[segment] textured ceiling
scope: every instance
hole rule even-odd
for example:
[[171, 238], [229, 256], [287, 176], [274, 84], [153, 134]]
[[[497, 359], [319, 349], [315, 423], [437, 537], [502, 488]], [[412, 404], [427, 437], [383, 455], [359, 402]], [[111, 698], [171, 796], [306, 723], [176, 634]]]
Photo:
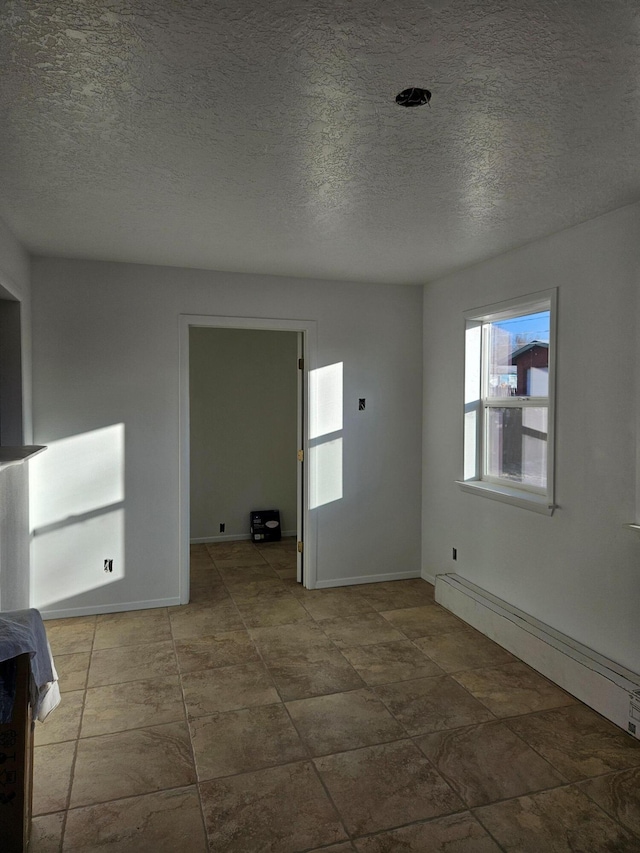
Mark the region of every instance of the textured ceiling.
[[[450, 0], [391, 0], [269, 0], [3, 0], [0, 6], [0, 215], [33, 253], [352, 280], [419, 283], [640, 199], [640, 4], [635, 0]], [[432, 90], [432, 105], [407, 110], [394, 104], [395, 93], [414, 84]]]

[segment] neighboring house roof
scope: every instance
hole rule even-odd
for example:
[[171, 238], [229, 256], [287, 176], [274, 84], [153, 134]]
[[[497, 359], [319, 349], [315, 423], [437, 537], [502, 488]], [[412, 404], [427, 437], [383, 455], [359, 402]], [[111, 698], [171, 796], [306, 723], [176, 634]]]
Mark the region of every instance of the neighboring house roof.
[[548, 349], [549, 345], [548, 342], [539, 341], [535, 340], [537, 341], [532, 341], [524, 345], [512, 353], [511, 357], [512, 361], [514, 361], [526, 352], [536, 347], [539, 347]]

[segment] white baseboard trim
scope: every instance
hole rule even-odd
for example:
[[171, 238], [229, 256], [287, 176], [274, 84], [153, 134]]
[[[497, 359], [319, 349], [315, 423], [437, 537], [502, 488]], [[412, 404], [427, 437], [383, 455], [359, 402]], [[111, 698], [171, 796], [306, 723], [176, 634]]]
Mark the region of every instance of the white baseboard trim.
[[625, 668], [487, 592], [456, 574], [436, 575], [435, 598], [437, 602], [515, 655], [534, 669], [623, 729], [640, 740], [640, 675]]
[[357, 576], [345, 578], [339, 578], [331, 580], [320, 580], [316, 582], [315, 588], [322, 589], [343, 586], [365, 584], [405, 579], [419, 578], [421, 574], [414, 572], [402, 572], [398, 573], [388, 573], [383, 575], [363, 576]]
[[[251, 539], [251, 535], [247, 533], [237, 534], [230, 533], [232, 534], [221, 534], [204, 537], [190, 538], [190, 544], [201, 544], [231, 541], [243, 541]], [[297, 536], [297, 530], [291, 531], [282, 531], [281, 534], [282, 538], [295, 537]]]
[[428, 582], [435, 587], [436, 577], [436, 576], [423, 571], [421, 576], [424, 580]]
[[179, 605], [181, 601], [179, 597], [163, 599], [121, 603], [106, 605], [87, 606], [83, 607], [62, 609], [58, 610], [44, 609], [40, 611], [43, 619], [45, 620], [90, 615], [102, 614], [167, 607]]

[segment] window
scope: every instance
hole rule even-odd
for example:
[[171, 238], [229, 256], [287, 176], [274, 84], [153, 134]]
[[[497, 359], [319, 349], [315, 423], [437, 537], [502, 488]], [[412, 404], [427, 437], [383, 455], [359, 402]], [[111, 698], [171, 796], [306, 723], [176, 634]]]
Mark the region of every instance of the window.
[[458, 484], [467, 490], [548, 514], [553, 513], [553, 424], [556, 290], [490, 306], [466, 313], [465, 356], [464, 465], [463, 480]]

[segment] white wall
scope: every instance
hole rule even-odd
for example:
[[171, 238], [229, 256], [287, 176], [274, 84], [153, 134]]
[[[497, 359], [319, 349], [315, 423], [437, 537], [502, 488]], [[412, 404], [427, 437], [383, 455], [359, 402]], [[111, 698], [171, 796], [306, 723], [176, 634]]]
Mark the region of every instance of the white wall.
[[[38, 443], [60, 442], [50, 457], [59, 467], [57, 476], [34, 477], [36, 535], [34, 577], [36, 600], [47, 612], [87, 612], [177, 600], [179, 547], [179, 314], [305, 319], [317, 322], [317, 366], [344, 362], [343, 499], [315, 508], [318, 529], [317, 580], [334, 582], [420, 571], [422, 288], [349, 284], [120, 264], [49, 259], [33, 259], [34, 374], [34, 427]], [[122, 546], [123, 557], [110, 578], [102, 570], [102, 561]], [[79, 484], [56, 494], [55, 482]], [[358, 412], [358, 397], [367, 398], [366, 412]], [[86, 447], [96, 450], [88, 468]], [[91, 492], [91, 501], [76, 499]]]
[[[424, 293], [423, 577], [452, 571], [611, 659], [635, 671], [640, 671], [640, 536], [622, 526], [635, 518], [637, 399], [638, 386], [638, 300], [640, 252], [640, 205], [620, 210], [428, 285]], [[556, 433], [556, 501], [559, 506], [552, 518], [461, 491], [454, 482], [462, 473], [463, 335], [465, 310], [556, 286], [559, 290]], [[451, 559], [452, 546], [457, 548], [457, 563]]]
[[297, 495], [297, 334], [293, 332], [195, 327], [190, 330], [190, 368], [191, 540], [210, 540], [220, 535], [219, 525], [224, 522], [226, 537], [249, 535], [249, 513], [255, 509], [279, 508], [282, 531], [296, 531]]
[[[0, 609], [5, 610], [21, 609], [29, 606], [29, 548], [27, 467], [30, 462], [20, 465], [0, 470]], [[24, 381], [23, 409], [25, 424], [25, 442], [31, 439], [30, 375], [30, 268], [27, 253], [0, 219], [0, 288], [21, 302], [22, 350], [22, 361]]]

